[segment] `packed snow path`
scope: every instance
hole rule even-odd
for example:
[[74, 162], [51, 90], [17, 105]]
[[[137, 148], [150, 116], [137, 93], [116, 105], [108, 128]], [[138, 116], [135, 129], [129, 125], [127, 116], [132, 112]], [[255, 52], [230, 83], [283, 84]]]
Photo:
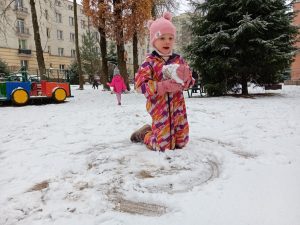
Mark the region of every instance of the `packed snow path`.
[[252, 98], [221, 97], [217, 98], [186, 98], [190, 131], [190, 144], [183, 150], [169, 151], [164, 153], [148, 151], [143, 145], [130, 143], [129, 136], [134, 130], [151, 121], [145, 109], [145, 100], [143, 96], [134, 92], [123, 95], [122, 106], [118, 106], [115, 95], [86, 86], [84, 91], [77, 90], [75, 86], [71, 88], [75, 97], [62, 104], [31, 105], [23, 107], [0, 106], [0, 225], [29, 224], [58, 224], [62, 225], [91, 224], [163, 224], [184, 225], [204, 224], [217, 225], [221, 224], [240, 225], [244, 224], [255, 225], [300, 225], [300, 215], [300, 87], [284, 86], [282, 91], [277, 91], [273, 94], [257, 95]]

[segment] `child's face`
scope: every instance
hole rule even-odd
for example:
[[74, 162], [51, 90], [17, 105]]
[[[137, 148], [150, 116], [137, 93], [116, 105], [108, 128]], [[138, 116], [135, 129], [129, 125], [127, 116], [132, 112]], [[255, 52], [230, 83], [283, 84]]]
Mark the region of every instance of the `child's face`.
[[164, 34], [159, 37], [159, 38], [155, 40], [154, 45], [154, 46], [157, 50], [163, 54], [170, 54], [173, 48], [174, 42], [175, 42], [174, 37], [172, 34]]

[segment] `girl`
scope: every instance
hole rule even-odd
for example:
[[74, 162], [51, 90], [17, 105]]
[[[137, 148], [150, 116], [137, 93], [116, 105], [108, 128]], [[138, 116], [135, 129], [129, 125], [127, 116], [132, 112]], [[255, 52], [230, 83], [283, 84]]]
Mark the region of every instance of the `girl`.
[[[135, 77], [135, 82], [137, 90], [144, 94], [147, 100], [146, 107], [148, 112], [152, 118], [152, 125], [145, 125], [131, 135], [131, 142], [140, 142], [145, 143], [148, 148], [152, 150], [159, 151], [172, 150], [176, 148], [183, 148], [187, 143], [189, 139], [189, 128], [186, 111], [185, 103], [182, 91], [188, 89], [193, 83], [190, 69], [181, 56], [172, 52], [175, 38], [176, 30], [175, 26], [171, 22], [172, 15], [166, 11], [162, 17], [154, 21], [149, 21], [148, 26], [150, 33], [150, 42], [155, 50], [147, 56], [144, 62], [139, 69]], [[175, 72], [184, 84], [177, 83], [174, 79], [165, 79], [162, 70], [165, 65], [177, 64], [179, 65]]]
[[121, 95], [123, 91], [127, 90], [125, 83], [120, 73], [119, 69], [116, 67], [114, 70], [113, 74], [113, 78], [111, 82], [106, 84], [113, 88], [113, 90], [116, 94], [118, 105], [121, 105]]

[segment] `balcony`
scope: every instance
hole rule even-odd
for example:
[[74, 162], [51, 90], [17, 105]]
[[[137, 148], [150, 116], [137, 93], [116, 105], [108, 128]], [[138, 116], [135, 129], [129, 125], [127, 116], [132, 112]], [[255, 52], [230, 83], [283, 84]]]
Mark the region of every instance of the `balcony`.
[[30, 36], [29, 30], [30, 29], [23, 26], [16, 26], [16, 33], [17, 35], [22, 37], [26, 37]]
[[19, 6], [15, 6], [14, 9], [15, 13], [16, 11], [17, 16], [23, 16], [23, 17], [28, 15], [29, 14], [28, 9], [28, 8], [23, 7]]
[[18, 52], [19, 54], [31, 56], [32, 52], [30, 49], [18, 49]]

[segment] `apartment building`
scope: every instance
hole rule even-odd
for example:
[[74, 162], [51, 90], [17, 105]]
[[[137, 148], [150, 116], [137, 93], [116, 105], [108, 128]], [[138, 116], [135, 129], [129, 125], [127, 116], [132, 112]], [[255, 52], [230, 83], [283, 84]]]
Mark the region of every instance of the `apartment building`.
[[179, 54], [183, 55], [183, 48], [191, 42], [191, 32], [189, 27], [190, 23], [189, 17], [188, 13], [184, 13], [174, 17], [172, 21], [176, 28], [176, 41], [174, 49], [175, 52]]
[[[36, 2], [36, 8], [39, 25], [39, 29], [46, 67], [46, 69], [61, 70], [68, 69], [68, 67], [75, 59], [75, 36], [73, 3], [67, 0], [41, 0]], [[23, 0], [15, 0], [8, 8], [6, 14], [7, 22], [5, 25], [5, 33], [0, 33], [0, 58], [4, 60], [13, 71], [17, 71], [21, 66], [28, 66], [30, 73], [35, 73], [38, 68], [36, 57], [35, 46], [30, 8], [29, 1]], [[96, 38], [100, 38], [96, 28], [93, 27], [88, 17], [83, 13], [82, 6], [78, 4], [77, 9], [78, 18], [79, 42], [80, 46], [82, 42], [82, 36], [89, 30], [94, 34]], [[133, 76], [132, 44], [128, 43], [125, 47], [126, 53], [128, 73]], [[139, 63], [143, 60], [146, 53], [146, 45], [144, 42], [139, 48]], [[99, 45], [96, 48], [100, 50]]]
[[[46, 68], [60, 69], [62, 70], [67, 68], [75, 58], [75, 39], [73, 7], [72, 2], [61, 0], [52, 1], [48, 0], [42, 0], [40, 1], [36, 1], [36, 7], [42, 46], [44, 53]], [[21, 0], [15, 0], [10, 6], [5, 14], [8, 21], [6, 25], [6, 32], [0, 36], [0, 57], [7, 62], [10, 67], [14, 70], [16, 70], [22, 66], [26, 66], [32, 70], [33, 70], [38, 68], [36, 58], [35, 45], [33, 31], [29, 1]], [[83, 14], [82, 7], [78, 6], [79, 33], [80, 39], [87, 29], [89, 29], [98, 34], [94, 28], [90, 26], [88, 18]]]
[[[288, 81], [292, 84], [296, 84], [296, 83], [300, 84], [300, 51], [298, 50], [296, 54], [295, 59], [291, 66], [291, 81]], [[299, 26], [300, 26], [300, 15], [299, 11], [296, 15], [296, 16], [294, 19], [294, 25]], [[300, 1], [296, 1], [293, 6], [293, 10], [297, 12], [298, 11], [300, 10]], [[296, 45], [297, 48], [300, 49], [300, 42], [297, 42]]]

